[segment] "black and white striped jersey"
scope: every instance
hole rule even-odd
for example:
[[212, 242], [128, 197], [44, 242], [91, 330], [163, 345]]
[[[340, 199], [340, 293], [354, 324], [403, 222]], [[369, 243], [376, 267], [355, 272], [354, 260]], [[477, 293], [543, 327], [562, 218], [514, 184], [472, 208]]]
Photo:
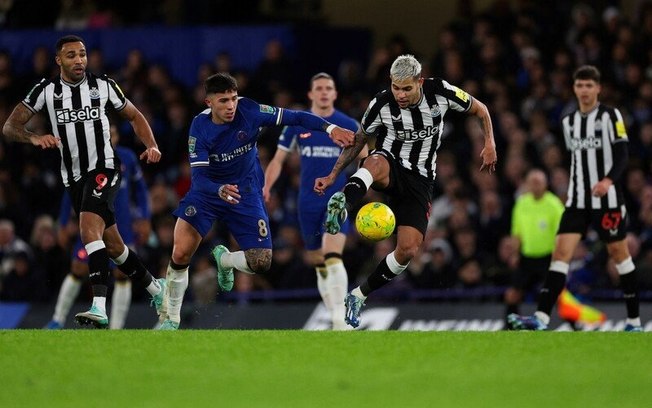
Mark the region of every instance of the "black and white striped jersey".
[[443, 131], [445, 114], [450, 109], [462, 112], [468, 111], [472, 103], [472, 97], [464, 91], [439, 78], [424, 79], [422, 96], [418, 103], [405, 109], [401, 109], [395, 99], [390, 89], [384, 90], [376, 95], [369, 105], [362, 119], [362, 130], [367, 134], [376, 133], [375, 149], [383, 149], [391, 153], [402, 166], [431, 180], [435, 179], [437, 150], [441, 143], [441, 138]]
[[109, 103], [119, 112], [127, 105], [127, 100], [118, 85], [111, 79], [105, 76], [100, 77], [87, 72], [85, 78], [76, 84], [67, 83], [59, 76], [53, 79], [43, 79], [35, 85], [22, 102], [29, 109], [34, 112], [43, 111], [51, 125], [53, 134], [62, 140], [59, 148], [61, 156], [61, 173], [64, 184], [68, 186], [88, 172], [97, 168], [116, 168], [116, 156], [110, 142], [110, 125], [106, 111]]
[[614, 165], [614, 145], [620, 143], [627, 143], [628, 139], [622, 115], [616, 108], [598, 104], [593, 110], [584, 114], [577, 110], [562, 118], [562, 125], [566, 146], [571, 153], [571, 163], [570, 176], [566, 206], [581, 209], [616, 209], [624, 205], [624, 199], [621, 184], [615, 180], [604, 197], [594, 197], [591, 192], [593, 187], [608, 174]]

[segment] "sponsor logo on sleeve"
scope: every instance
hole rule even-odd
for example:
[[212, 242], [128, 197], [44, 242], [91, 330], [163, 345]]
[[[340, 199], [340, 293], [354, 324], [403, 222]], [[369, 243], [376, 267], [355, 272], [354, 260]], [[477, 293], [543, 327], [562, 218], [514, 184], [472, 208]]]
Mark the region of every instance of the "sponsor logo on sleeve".
[[467, 93], [463, 90], [454, 86], [453, 87], [456, 97], [466, 103], [467, 102], [469, 101], [469, 94]]
[[623, 121], [618, 120], [615, 124], [616, 130], [616, 136], [619, 138], [626, 138], [627, 136], [626, 129]]
[[190, 136], [188, 140], [188, 150], [190, 154], [191, 154], [195, 153], [196, 145], [196, 137]]
[[259, 108], [260, 110], [260, 112], [270, 114], [275, 114], [276, 110], [276, 108], [268, 105], [265, 105], [261, 104]]

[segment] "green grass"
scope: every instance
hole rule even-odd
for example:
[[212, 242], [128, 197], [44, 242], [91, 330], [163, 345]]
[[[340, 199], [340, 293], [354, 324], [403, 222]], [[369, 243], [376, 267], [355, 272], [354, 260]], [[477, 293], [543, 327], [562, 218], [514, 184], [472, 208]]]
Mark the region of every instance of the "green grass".
[[0, 407], [168, 407], [436, 407], [496, 407], [603, 406], [636, 407], [649, 406], [652, 396], [652, 348], [648, 333], [576, 332], [323, 332], [287, 331], [193, 331], [163, 332], [139, 330], [113, 331], [72, 330], [61, 331], [15, 330], [0, 332]]

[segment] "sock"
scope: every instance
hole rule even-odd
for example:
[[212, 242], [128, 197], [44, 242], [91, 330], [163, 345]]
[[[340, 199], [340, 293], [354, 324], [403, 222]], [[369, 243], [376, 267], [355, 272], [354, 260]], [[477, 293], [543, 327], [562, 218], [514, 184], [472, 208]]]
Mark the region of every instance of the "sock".
[[70, 272], [65, 278], [61, 286], [58, 296], [54, 314], [52, 319], [63, 326], [65, 322], [71, 307], [80, 292], [81, 286], [81, 281], [72, 274]]
[[106, 310], [106, 296], [94, 296], [93, 299], [92, 304], [97, 308], [105, 312]]
[[255, 272], [249, 268], [246, 259], [244, 251], [238, 251], [234, 252], [226, 252], [222, 255], [221, 262], [222, 266], [228, 268], [234, 268], [242, 272], [250, 274], [255, 274]]
[[360, 168], [349, 178], [343, 190], [346, 200], [346, 207], [349, 212], [365, 195], [373, 182], [373, 177], [369, 171], [364, 168]]
[[333, 253], [325, 254], [325, 261], [327, 273], [326, 284], [327, 290], [332, 304], [331, 317], [334, 330], [340, 330], [348, 328], [344, 319], [346, 310], [344, 302], [348, 288], [348, 276], [340, 254]]
[[111, 307], [110, 322], [109, 329], [120, 329], [124, 328], [126, 317], [128, 313], [131, 301], [132, 289], [131, 281], [127, 280], [118, 281], [115, 282], [113, 291]]
[[631, 257], [615, 266], [620, 276], [620, 285], [623, 292], [623, 297], [625, 300], [628, 319], [634, 319], [639, 318], [639, 300], [637, 286], [637, 280], [635, 268]]
[[513, 313], [516, 314], [520, 313], [519, 312], [519, 306], [518, 304], [514, 304], [512, 305], [508, 305], [506, 306], [505, 317]]
[[125, 246], [122, 254], [112, 260], [121, 271], [127, 275], [138, 289], [146, 289], [150, 295], [154, 296], [160, 293], [161, 288], [158, 283], [146, 268], [135, 252], [126, 246]]
[[362, 294], [366, 297], [372, 292], [387, 284], [398, 275], [404, 271], [408, 264], [402, 265], [397, 262], [394, 255], [394, 251], [385, 257], [379, 264], [375, 270], [360, 287]]
[[367, 296], [366, 296], [362, 293], [360, 285], [351, 291], [351, 294], [363, 300], [366, 300]]
[[180, 312], [185, 292], [188, 286], [188, 266], [186, 265], [184, 269], [180, 270], [173, 269], [171, 266], [168, 266], [167, 273], [167, 278], [169, 295], [168, 300], [168, 317], [172, 322], [180, 323]]
[[534, 314], [534, 315], [539, 321], [543, 322], [546, 326], [549, 324], [550, 320], [550, 315], [542, 311], [536, 311]]
[[[106, 298], [108, 286], [108, 281], [110, 273], [109, 264], [109, 259], [104, 242], [100, 240], [97, 240], [84, 245], [88, 255], [89, 277], [92, 287], [93, 297], [99, 297]], [[103, 307], [102, 311], [106, 311]]]
[[568, 274], [569, 265], [570, 264], [558, 261], [553, 261], [547, 274], [544, 284], [539, 293], [538, 304], [537, 310], [542, 312], [549, 316], [555, 303], [556, 303], [559, 295], [565, 286], [567, 272]]
[[326, 268], [324, 264], [320, 264], [315, 267], [317, 279], [317, 287], [320, 295], [324, 304], [329, 312], [332, 311], [332, 304], [327, 287], [327, 273]]

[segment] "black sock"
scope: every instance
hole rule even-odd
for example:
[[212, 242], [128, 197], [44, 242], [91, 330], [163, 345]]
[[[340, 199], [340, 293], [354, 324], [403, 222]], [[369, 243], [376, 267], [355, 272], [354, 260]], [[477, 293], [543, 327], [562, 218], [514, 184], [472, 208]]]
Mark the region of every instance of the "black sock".
[[556, 302], [559, 295], [565, 286], [566, 278], [565, 274], [558, 272], [549, 270], [545, 280], [545, 282], [539, 294], [537, 311], [538, 310], [550, 315], [553, 307]]
[[506, 311], [505, 316], [507, 316], [513, 313], [518, 314], [519, 312], [519, 306], [518, 304], [514, 304], [512, 305], [507, 305], [506, 307]]
[[363, 180], [358, 177], [352, 176], [348, 181], [343, 190], [346, 198], [346, 207], [349, 212], [354, 208], [356, 204], [360, 202], [367, 192], [367, 188]]
[[637, 288], [637, 283], [636, 270], [631, 272], [620, 276], [620, 285], [623, 292], [623, 296], [625, 300], [627, 311], [627, 318], [639, 318], [639, 300]]
[[374, 272], [367, 278], [365, 282], [360, 285], [360, 290], [364, 296], [368, 296], [372, 292], [387, 284], [388, 283], [397, 276], [397, 275], [392, 272], [387, 265], [386, 258], [384, 258], [378, 265]]
[[117, 265], [119, 269], [129, 277], [138, 289], [145, 289], [154, 279], [135, 252], [129, 249], [129, 253], [127, 258], [123, 264]]
[[89, 279], [92, 286], [93, 297], [106, 297], [107, 294], [108, 282], [110, 274], [109, 261], [108, 253], [107, 253], [106, 248], [101, 248], [88, 255]]
[[189, 264], [185, 264], [181, 265], [182, 264], [177, 264], [173, 261], [171, 259], [169, 264], [171, 268], [172, 269], [176, 271], [181, 271], [189, 267]]

